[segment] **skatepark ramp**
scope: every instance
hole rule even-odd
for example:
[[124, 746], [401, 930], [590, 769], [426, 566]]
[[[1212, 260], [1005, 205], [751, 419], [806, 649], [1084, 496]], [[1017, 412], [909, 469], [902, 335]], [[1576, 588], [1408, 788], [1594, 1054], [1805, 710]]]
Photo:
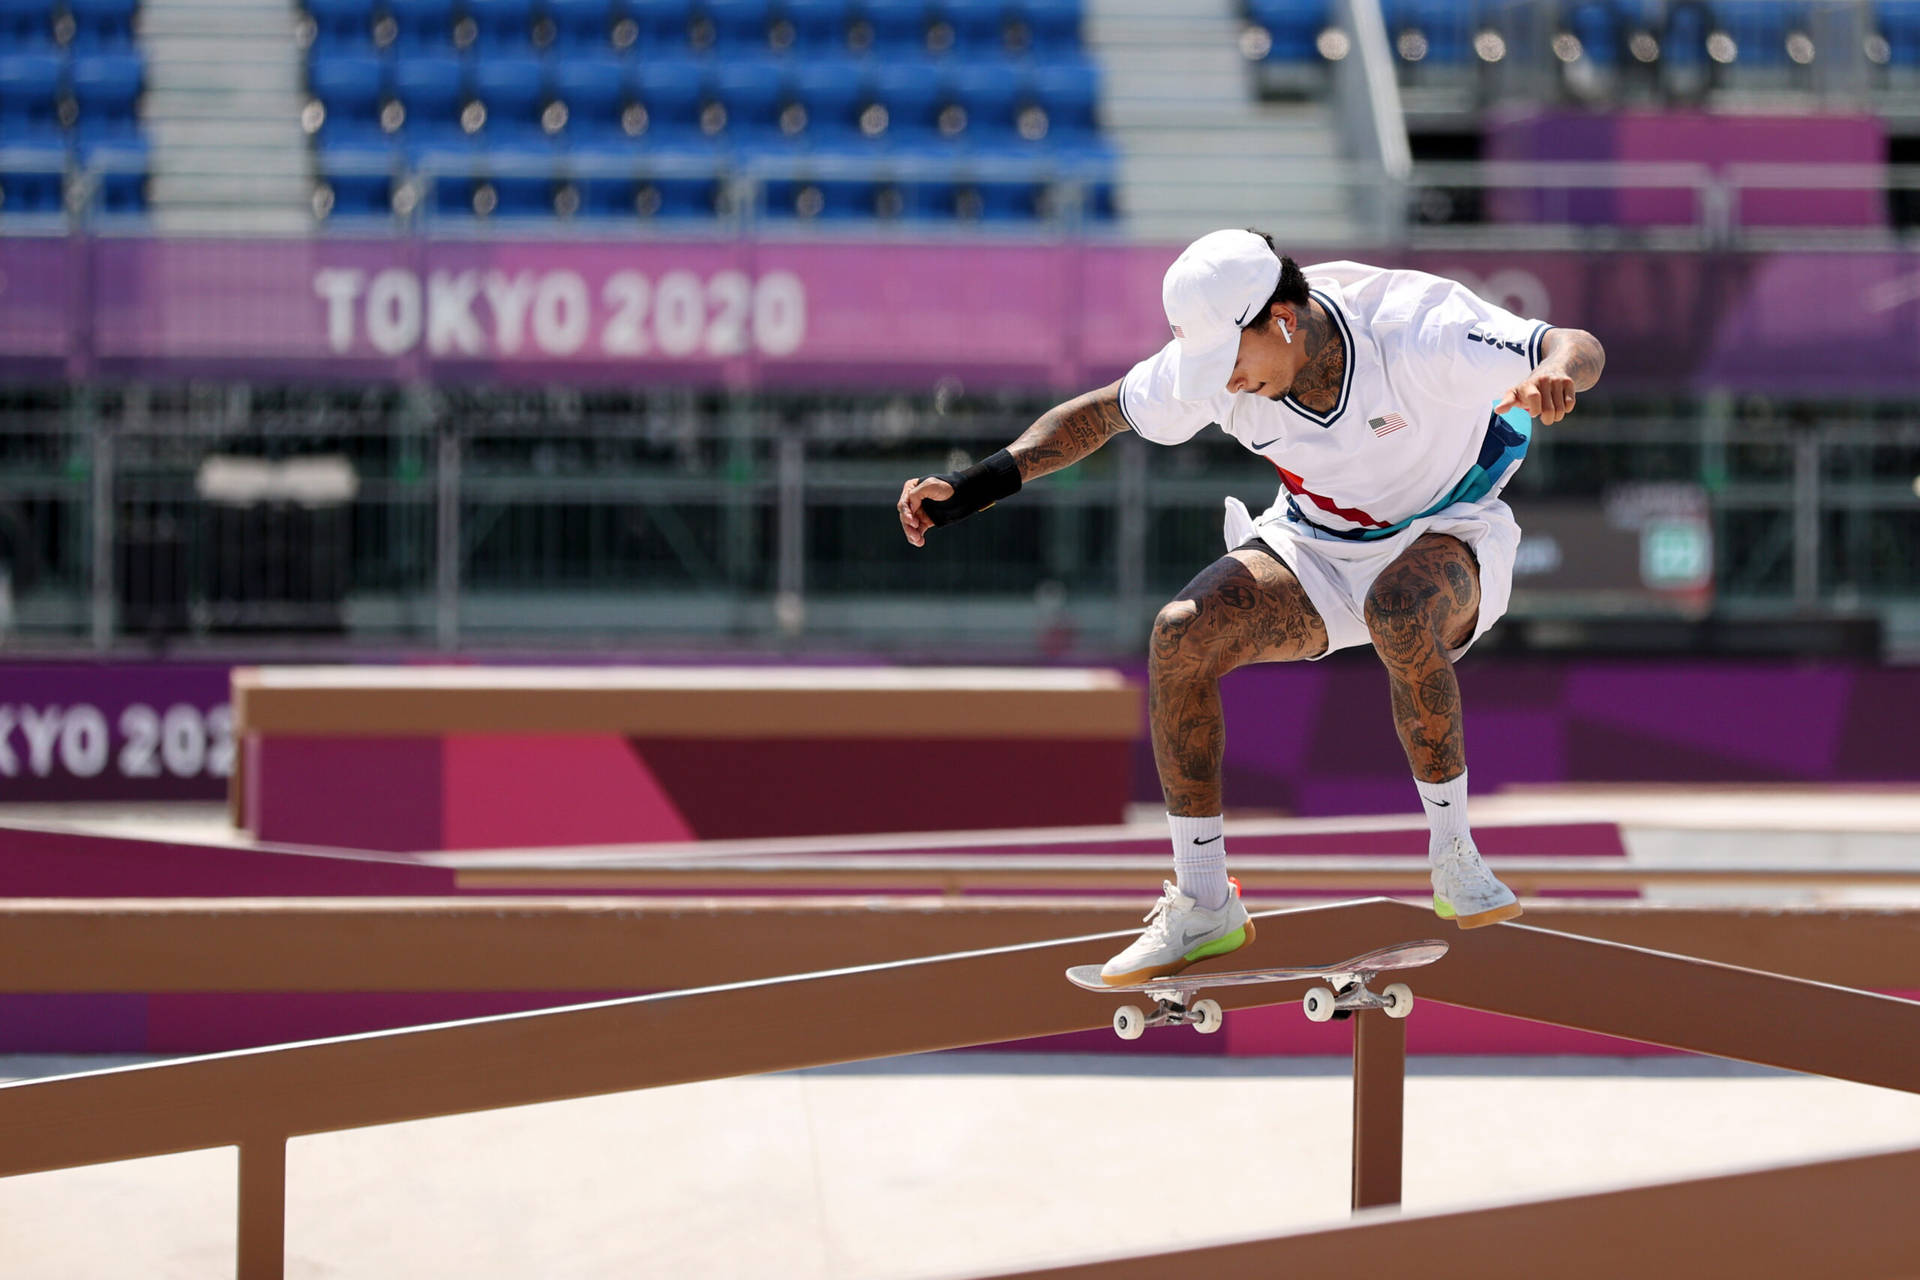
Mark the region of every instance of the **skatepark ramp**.
[[[0, 1176], [217, 1147], [239, 1148], [238, 1274], [246, 1280], [283, 1275], [286, 1142], [294, 1136], [653, 1087], [1095, 1029], [1108, 1024], [1114, 1001], [1069, 987], [1061, 971], [1113, 949], [1125, 931], [745, 981], [569, 1007], [237, 1052], [0, 1087]], [[1256, 1251], [1261, 1266], [1300, 1275], [1369, 1273], [1355, 1249], [1420, 1248], [1423, 1273], [1492, 1275], [1491, 1258], [1524, 1259], [1530, 1275], [1617, 1275], [1627, 1265], [1698, 1275], [1909, 1275], [1920, 1252], [1920, 1219], [1885, 1201], [1885, 1188], [1911, 1188], [1920, 1173], [1920, 1151], [1669, 1187], [1670, 1200], [1711, 1216], [1728, 1250], [1704, 1266], [1681, 1258], [1630, 1214], [1674, 1227], [1673, 1248], [1692, 1248], [1686, 1216], [1642, 1209], [1634, 1191], [1495, 1211], [1522, 1216], [1458, 1226], [1449, 1215], [1380, 1219], [1364, 1213], [1347, 1230], [1218, 1247]], [[1920, 1004], [1846, 987], [1523, 924], [1453, 935], [1450, 954], [1419, 974], [1418, 998], [1862, 1083], [1920, 1093]], [[1355, 1019], [1354, 1205], [1363, 1209], [1398, 1202], [1405, 1024], [1370, 1012]], [[1254, 966], [1345, 955], [1435, 932], [1431, 912], [1408, 904], [1375, 899], [1262, 914], [1259, 938], [1244, 958]], [[1612, 1271], [1555, 1266], [1523, 1251], [1559, 1229], [1611, 1261]], [[1221, 989], [1226, 1009], [1293, 1002], [1294, 984]], [[1165, 1274], [1175, 1263], [1167, 1259], [1099, 1263], [1103, 1275]], [[1790, 1224], [1810, 1241], [1800, 1251], [1747, 1249]], [[1912, 918], [1890, 913], [1878, 938], [1911, 937]], [[333, 950], [353, 951], [351, 936], [335, 928]], [[1500, 1224], [1521, 1222], [1523, 1249]], [[1604, 1220], [1606, 1247], [1591, 1245]]]

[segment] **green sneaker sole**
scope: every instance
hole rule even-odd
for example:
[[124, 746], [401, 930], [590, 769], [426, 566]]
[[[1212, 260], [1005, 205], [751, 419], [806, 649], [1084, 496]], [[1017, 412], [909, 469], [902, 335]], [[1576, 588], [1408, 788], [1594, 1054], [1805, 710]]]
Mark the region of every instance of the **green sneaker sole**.
[[1236, 950], [1250, 942], [1254, 936], [1254, 926], [1250, 920], [1240, 928], [1212, 942], [1205, 944], [1183, 955], [1183, 960], [1189, 963], [1211, 957], [1226, 954]]

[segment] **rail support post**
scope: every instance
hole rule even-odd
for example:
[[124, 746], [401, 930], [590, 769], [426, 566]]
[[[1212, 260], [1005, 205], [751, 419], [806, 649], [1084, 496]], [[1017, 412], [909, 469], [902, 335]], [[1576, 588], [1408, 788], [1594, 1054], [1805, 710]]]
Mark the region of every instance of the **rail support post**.
[[1352, 1206], [1354, 1210], [1401, 1203], [1402, 1183], [1405, 1056], [1405, 1023], [1378, 1010], [1363, 1010], [1355, 1015], [1353, 1062], [1354, 1094], [1352, 1176]]
[[236, 1278], [240, 1280], [283, 1280], [285, 1247], [285, 1199], [286, 1137], [277, 1134], [251, 1137], [239, 1143], [239, 1182]]

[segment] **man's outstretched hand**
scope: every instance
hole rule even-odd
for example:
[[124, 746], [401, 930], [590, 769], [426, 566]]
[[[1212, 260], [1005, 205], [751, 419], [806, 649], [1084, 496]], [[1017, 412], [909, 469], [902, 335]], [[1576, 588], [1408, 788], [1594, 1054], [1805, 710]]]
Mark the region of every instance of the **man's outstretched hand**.
[[898, 512], [904, 534], [909, 542], [917, 547], [924, 546], [926, 532], [936, 523], [924, 512], [922, 504], [927, 500], [945, 500], [954, 497], [954, 489], [947, 481], [933, 477], [909, 479], [904, 485], [898, 504]]
[[1507, 390], [1494, 412], [1502, 412], [1515, 407], [1523, 408], [1537, 423], [1549, 425], [1567, 416], [1575, 406], [1575, 381], [1570, 375], [1542, 368]]

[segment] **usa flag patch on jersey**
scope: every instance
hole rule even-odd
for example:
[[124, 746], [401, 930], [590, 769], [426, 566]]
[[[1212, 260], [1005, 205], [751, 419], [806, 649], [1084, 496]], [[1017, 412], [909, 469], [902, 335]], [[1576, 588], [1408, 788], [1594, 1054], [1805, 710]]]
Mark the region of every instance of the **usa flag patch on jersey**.
[[1390, 413], [1382, 417], [1369, 419], [1369, 424], [1376, 436], [1383, 436], [1404, 428], [1408, 425], [1404, 418], [1396, 413]]

